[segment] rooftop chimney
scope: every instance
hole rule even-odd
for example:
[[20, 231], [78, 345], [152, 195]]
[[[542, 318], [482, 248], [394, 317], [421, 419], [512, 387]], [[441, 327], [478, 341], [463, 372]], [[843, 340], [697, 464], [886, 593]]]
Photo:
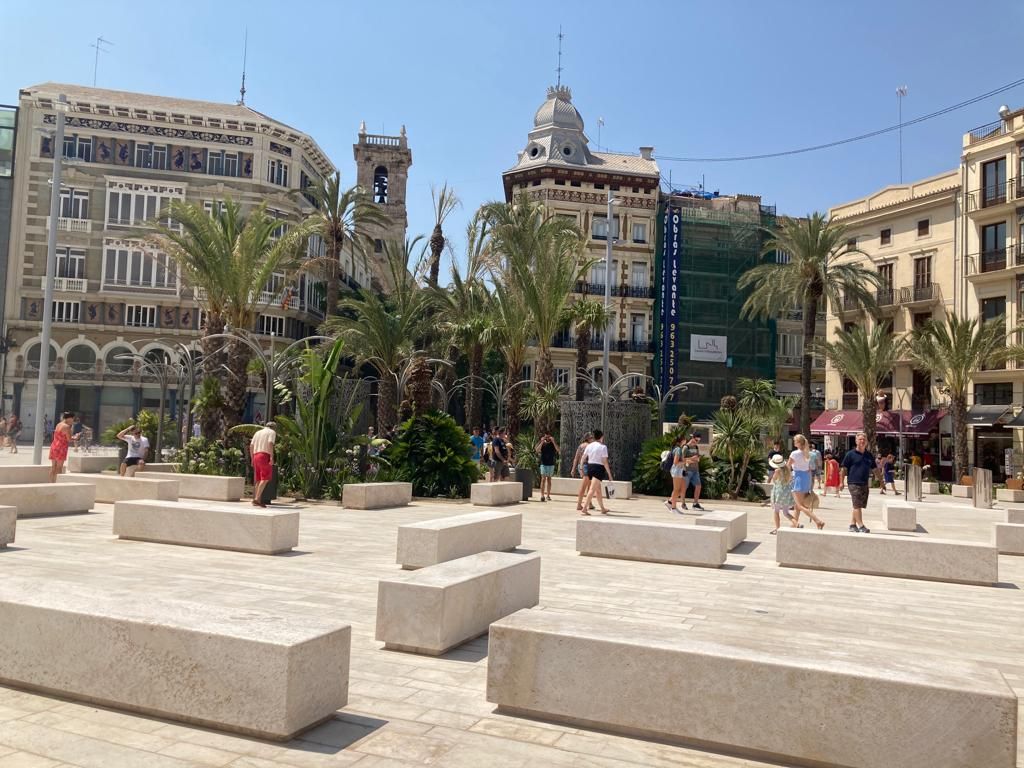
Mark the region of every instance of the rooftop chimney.
[[639, 149], [641, 157], [646, 160], [653, 160], [653, 155], [654, 147], [650, 146], [641, 146]]

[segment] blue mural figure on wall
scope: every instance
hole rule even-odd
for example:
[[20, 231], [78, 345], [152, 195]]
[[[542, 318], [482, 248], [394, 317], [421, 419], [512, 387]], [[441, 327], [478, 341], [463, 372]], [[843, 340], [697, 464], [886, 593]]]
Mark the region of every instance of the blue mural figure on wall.
[[32, 301], [29, 305], [29, 315], [33, 317], [39, 314], [38, 302]]
[[190, 170], [194, 172], [202, 171], [203, 166], [201, 151], [195, 151], [190, 154]]
[[243, 175], [248, 178], [252, 176], [252, 160], [251, 156], [245, 158], [243, 165]]
[[188, 310], [182, 313], [181, 322], [181, 327], [186, 328], [191, 328], [191, 314]]
[[94, 304], [89, 304], [87, 311], [90, 322], [95, 322], [97, 318], [98, 312], [98, 307]]
[[107, 319], [109, 323], [116, 323], [117, 319], [117, 309], [113, 306], [109, 306], [107, 312]]
[[179, 170], [184, 170], [185, 160], [184, 155], [184, 151], [180, 148], [175, 150], [173, 158], [173, 165], [174, 169]]
[[129, 152], [127, 144], [119, 144], [118, 151], [118, 156], [119, 160], [123, 163], [127, 163], [129, 158]]
[[97, 156], [101, 162], [108, 162], [112, 156], [111, 150], [108, 141], [101, 140], [97, 142]]
[[40, 154], [45, 157], [52, 157], [53, 153], [53, 138], [44, 136], [41, 140], [41, 145]]

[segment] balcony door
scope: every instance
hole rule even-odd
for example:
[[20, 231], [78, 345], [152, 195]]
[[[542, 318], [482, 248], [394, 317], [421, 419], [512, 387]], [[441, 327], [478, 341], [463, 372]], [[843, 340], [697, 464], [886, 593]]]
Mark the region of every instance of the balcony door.
[[981, 272], [987, 272], [1006, 268], [1006, 222], [998, 222], [993, 224], [986, 225], [981, 228], [981, 243], [982, 247], [981, 260]]
[[1006, 158], [1002, 158], [987, 162], [982, 165], [982, 207], [1001, 203], [1006, 201]]

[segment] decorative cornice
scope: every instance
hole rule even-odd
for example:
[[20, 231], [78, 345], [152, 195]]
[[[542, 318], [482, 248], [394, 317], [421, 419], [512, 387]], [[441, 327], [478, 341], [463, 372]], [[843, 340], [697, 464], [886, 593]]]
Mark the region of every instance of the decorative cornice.
[[[119, 132], [173, 139], [178, 139], [245, 146], [251, 146], [254, 140], [249, 136], [239, 136], [208, 131], [202, 131], [166, 126], [154, 126], [121, 121], [69, 116], [65, 121], [68, 126], [115, 132]], [[56, 114], [45, 114], [42, 121], [46, 124], [56, 124]]]

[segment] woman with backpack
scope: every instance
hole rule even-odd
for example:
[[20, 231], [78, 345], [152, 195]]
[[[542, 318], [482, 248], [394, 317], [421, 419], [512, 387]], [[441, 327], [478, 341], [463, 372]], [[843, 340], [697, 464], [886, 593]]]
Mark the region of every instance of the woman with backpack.
[[685, 480], [685, 468], [683, 460], [683, 444], [686, 440], [685, 434], [680, 434], [674, 442], [671, 449], [662, 455], [662, 469], [670, 474], [672, 485], [672, 495], [664, 502], [670, 513], [683, 514], [676, 506], [677, 500], [685, 504], [686, 485]]

